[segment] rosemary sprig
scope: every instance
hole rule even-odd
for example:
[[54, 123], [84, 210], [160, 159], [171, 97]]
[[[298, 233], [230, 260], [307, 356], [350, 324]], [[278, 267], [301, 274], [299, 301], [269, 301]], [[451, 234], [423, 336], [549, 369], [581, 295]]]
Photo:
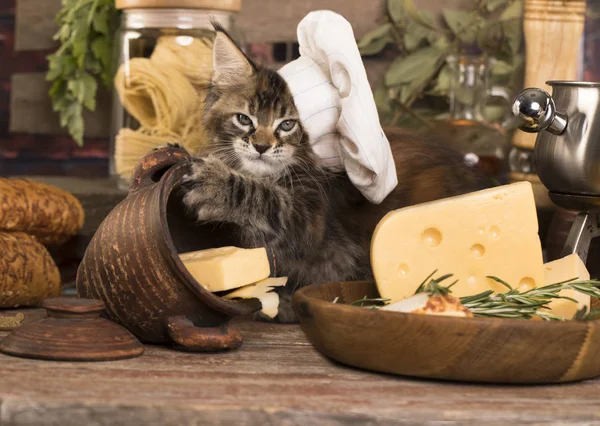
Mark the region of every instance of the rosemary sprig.
[[438, 295], [445, 296], [451, 293], [451, 287], [456, 284], [459, 280], [456, 280], [448, 286], [443, 286], [439, 284], [452, 276], [452, 274], [447, 274], [435, 279], [432, 279], [433, 275], [438, 271], [435, 270], [421, 283], [417, 289], [414, 294], [417, 294], [422, 292], [426, 292], [433, 296], [434, 295]]
[[[593, 297], [600, 298], [600, 280], [586, 280], [578, 281], [574, 278], [557, 283], [531, 289], [522, 293], [500, 278], [492, 276], [487, 277], [507, 287], [508, 291], [495, 294], [491, 289], [475, 295], [460, 298], [461, 303], [476, 316], [485, 317], [528, 319], [536, 317], [546, 320], [556, 320], [563, 321], [567, 319], [543, 310], [548, 308], [548, 304], [554, 299], [565, 299], [577, 303], [575, 299], [558, 294], [565, 289], [572, 289], [576, 291]], [[586, 314], [582, 313], [576, 318], [591, 318], [590, 313]], [[599, 312], [593, 315], [600, 315]]]
[[[390, 299], [380, 298], [367, 298], [365, 295], [363, 298], [358, 300], [351, 303], [350, 304], [351, 306], [355, 306], [375, 308], [379, 307], [380, 305], [383, 306], [389, 303]], [[365, 305], [366, 303], [371, 304], [366, 306]]]
[[[570, 289], [600, 299], [600, 280], [586, 280], [578, 281], [577, 277], [557, 283], [531, 289], [525, 292], [521, 292], [502, 279], [494, 276], [487, 276], [491, 279], [507, 288], [507, 292], [495, 293], [492, 289], [477, 294], [460, 298], [461, 304], [468, 309], [477, 317], [487, 317], [525, 319], [530, 319], [534, 317], [538, 317], [544, 320], [563, 321], [568, 319], [553, 314], [546, 310], [550, 302], [555, 299], [564, 299], [577, 303], [577, 300], [559, 294], [562, 290]], [[459, 281], [456, 280], [447, 286], [440, 284], [453, 276], [453, 274], [448, 274], [433, 278], [437, 271], [436, 269], [419, 285], [415, 293], [428, 292], [431, 296], [436, 295], [446, 296], [452, 293], [451, 288]], [[355, 306], [367, 307], [376, 309], [389, 303], [390, 299], [376, 298], [370, 298], [365, 297], [349, 304]], [[577, 312], [572, 320], [587, 320], [600, 319], [600, 309], [593, 309], [589, 311], [584, 308]]]

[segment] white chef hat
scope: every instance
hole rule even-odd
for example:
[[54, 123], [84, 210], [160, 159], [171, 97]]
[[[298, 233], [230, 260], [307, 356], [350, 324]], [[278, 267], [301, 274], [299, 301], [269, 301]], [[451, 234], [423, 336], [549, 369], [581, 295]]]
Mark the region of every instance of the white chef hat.
[[279, 72], [289, 85], [302, 122], [308, 133], [314, 150], [325, 166], [334, 169], [345, 169], [351, 181], [370, 202], [379, 203], [397, 186], [397, 175], [389, 143], [381, 127], [372, 92], [350, 23], [339, 14], [329, 11], [315, 11], [308, 14], [299, 24], [297, 33], [300, 50], [300, 58], [282, 67]]

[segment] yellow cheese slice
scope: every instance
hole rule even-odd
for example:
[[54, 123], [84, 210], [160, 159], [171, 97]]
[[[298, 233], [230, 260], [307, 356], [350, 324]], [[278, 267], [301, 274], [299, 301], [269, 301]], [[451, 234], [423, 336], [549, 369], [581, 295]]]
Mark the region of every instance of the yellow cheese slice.
[[270, 275], [270, 266], [265, 248], [246, 249], [234, 247], [222, 247], [220, 248], [210, 249], [180, 254], [179, 257], [192, 276], [203, 286], [211, 292], [225, 291], [251, 284], [266, 278]]
[[273, 319], [278, 314], [279, 300], [279, 295], [271, 291], [276, 287], [285, 286], [287, 282], [287, 277], [278, 277], [274, 278], [268, 278], [253, 284], [242, 287], [222, 297], [229, 299], [239, 298], [246, 299], [255, 298], [259, 299], [262, 305], [261, 312]]
[[436, 269], [439, 275], [451, 273], [455, 275], [448, 283], [459, 280], [452, 290], [454, 297], [468, 296], [491, 289], [497, 292], [504, 292], [507, 288], [486, 277], [491, 275], [501, 278], [524, 292], [545, 282], [541, 243], [538, 234], [537, 216], [532, 188], [530, 182], [518, 182], [511, 184], [404, 208], [391, 212], [382, 219], [374, 232], [371, 247], [371, 265], [380, 295], [394, 302], [412, 295], [420, 283]]
[[[572, 254], [560, 259], [544, 264], [545, 276], [545, 285], [555, 284], [561, 282], [575, 278], [579, 281], [590, 280], [590, 275], [585, 265], [581, 259], [577, 254]], [[550, 313], [560, 316], [567, 319], [572, 319], [576, 312], [584, 307], [589, 309], [591, 296], [570, 289], [559, 292], [561, 296], [569, 297], [577, 300], [577, 303], [564, 299], [557, 299], [553, 300], [548, 304]]]

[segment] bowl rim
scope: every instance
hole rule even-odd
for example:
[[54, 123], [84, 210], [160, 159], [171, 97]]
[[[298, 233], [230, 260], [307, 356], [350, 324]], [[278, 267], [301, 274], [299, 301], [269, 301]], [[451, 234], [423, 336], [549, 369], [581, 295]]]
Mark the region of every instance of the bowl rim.
[[499, 323], [518, 328], [534, 329], [538, 328], [548, 330], [551, 323], [551, 328], [563, 327], [567, 329], [578, 330], [589, 327], [592, 324], [600, 324], [600, 319], [585, 321], [574, 320], [560, 321], [530, 320], [525, 320], [508, 318], [482, 317], [460, 317], [437, 315], [432, 315], [409, 313], [376, 309], [354, 309], [359, 307], [351, 306], [347, 304], [339, 304], [330, 302], [313, 296], [311, 293], [316, 291], [320, 287], [328, 287], [336, 285], [347, 286], [347, 285], [370, 284], [376, 287], [376, 282], [373, 280], [365, 280], [361, 281], [343, 281], [312, 285], [301, 288], [292, 296], [299, 302], [303, 301], [313, 303], [322, 308], [331, 310], [335, 308], [339, 312], [353, 312], [357, 315], [386, 315], [392, 318], [399, 320], [410, 318], [418, 318], [431, 323], [458, 322], [479, 327], [484, 327]]

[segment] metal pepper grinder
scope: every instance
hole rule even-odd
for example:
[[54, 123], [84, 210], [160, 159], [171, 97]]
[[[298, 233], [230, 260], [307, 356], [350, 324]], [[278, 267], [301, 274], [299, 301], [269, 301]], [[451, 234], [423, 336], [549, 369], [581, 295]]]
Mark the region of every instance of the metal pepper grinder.
[[[524, 0], [523, 28], [525, 45], [525, 64], [524, 87], [538, 87], [547, 91], [552, 90], [544, 83], [548, 80], [578, 80], [578, 67], [580, 59], [580, 43], [583, 36], [586, 8], [586, 0]], [[512, 147], [509, 157], [510, 173], [510, 181], [528, 180], [532, 184], [538, 209], [553, 210], [553, 204], [549, 198], [546, 189], [538, 178], [533, 160], [536, 139], [535, 135], [522, 132], [515, 132], [512, 139]]]
[[540, 88], [529, 88], [522, 91], [515, 98], [512, 109], [513, 114], [520, 120], [520, 129], [529, 133], [537, 133], [533, 157], [538, 176], [548, 191], [549, 198], [558, 206], [578, 213], [570, 230], [560, 256], [577, 253], [583, 261], [587, 261], [591, 240], [600, 234], [600, 83], [573, 81], [549, 81], [545, 83], [552, 87], [552, 96]]

